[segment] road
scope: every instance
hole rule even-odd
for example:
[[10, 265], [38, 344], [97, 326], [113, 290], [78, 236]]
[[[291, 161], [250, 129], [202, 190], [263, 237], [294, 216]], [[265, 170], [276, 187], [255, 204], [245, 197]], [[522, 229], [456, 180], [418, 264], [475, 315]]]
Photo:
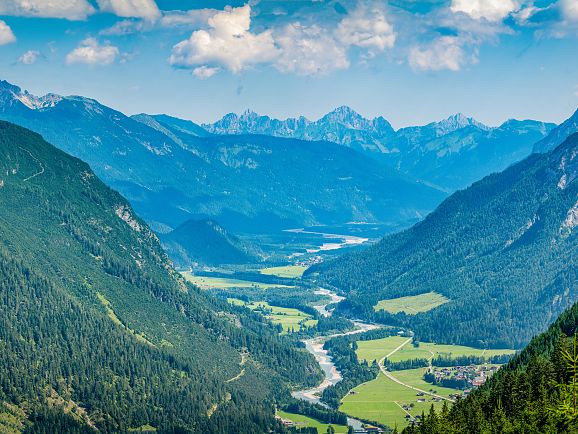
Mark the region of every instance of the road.
[[[392, 375], [391, 372], [386, 369], [384, 365], [384, 360], [394, 354], [406, 345], [412, 341], [411, 337], [399, 346], [384, 357], [379, 361], [379, 367], [382, 374], [392, 381], [398, 384], [426, 395], [434, 397], [450, 402], [455, 402], [453, 399], [447, 398], [437, 394], [427, 391], [418, 388], [405, 383], [401, 381]], [[433, 358], [433, 352], [432, 355]]]

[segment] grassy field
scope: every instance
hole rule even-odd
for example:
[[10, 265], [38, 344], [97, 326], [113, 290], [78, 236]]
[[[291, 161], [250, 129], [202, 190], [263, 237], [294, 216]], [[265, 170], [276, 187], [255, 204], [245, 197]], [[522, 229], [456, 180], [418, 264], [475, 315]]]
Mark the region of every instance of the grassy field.
[[303, 266], [281, 266], [277, 267], [264, 268], [260, 270], [261, 274], [268, 275], [274, 275], [279, 277], [292, 278], [300, 278], [303, 274], [307, 267]]
[[[418, 397], [416, 391], [396, 383], [380, 373], [376, 379], [355, 388], [344, 398], [340, 410], [352, 416], [378, 422], [392, 427], [396, 425], [400, 428], [407, 426], [406, 413], [400, 406], [413, 404], [413, 408], [408, 411], [414, 417], [425, 411], [426, 415], [432, 404], [438, 409], [442, 407], [442, 402], [433, 402], [430, 396]], [[453, 389], [433, 386], [422, 379], [424, 368], [394, 372], [393, 375], [400, 380], [415, 387], [428, 391], [433, 389], [438, 395], [446, 397], [457, 391]], [[425, 399], [425, 402], [417, 402], [418, 399]]]
[[269, 305], [267, 302], [257, 302], [247, 303], [241, 300], [233, 298], [229, 298], [228, 301], [233, 304], [245, 306], [253, 310], [260, 310], [271, 311], [265, 315], [265, 316], [275, 324], [279, 324], [282, 326], [285, 333], [293, 329], [295, 331], [299, 330], [303, 327], [311, 327], [317, 324], [317, 320], [312, 319], [311, 315], [294, 308], [287, 308]]
[[183, 272], [182, 274], [186, 280], [203, 289], [210, 289], [247, 288], [256, 288], [265, 290], [272, 288], [295, 288], [294, 286], [290, 286], [277, 284], [271, 284], [256, 282], [242, 280], [217, 277], [197, 276], [193, 275], [189, 272]]
[[[486, 350], [457, 345], [447, 345], [421, 342], [417, 349], [410, 342], [392, 355], [388, 359], [393, 362], [398, 362], [418, 358], [423, 358], [427, 359], [439, 356], [448, 357], [471, 356], [480, 356], [489, 357], [497, 355], [512, 354], [516, 351], [507, 349], [501, 350]], [[358, 348], [356, 351], [359, 360], [369, 360], [367, 361], [379, 360], [384, 357], [408, 339], [406, 338], [394, 336], [385, 338], [367, 341], [358, 341]]]
[[359, 361], [366, 360], [370, 362], [374, 360], [379, 360], [394, 350], [409, 339], [406, 337], [392, 336], [387, 338], [365, 341], [357, 341], [358, 347], [356, 351]]
[[402, 312], [411, 315], [422, 312], [426, 312], [446, 303], [450, 300], [442, 295], [435, 292], [430, 292], [414, 296], [409, 296], [386, 300], [381, 300], [373, 309], [377, 311], [384, 310], [394, 314]]
[[[277, 415], [282, 418], [294, 422], [298, 428], [309, 427], [313, 427], [317, 428], [318, 433], [322, 434], [326, 433], [329, 425], [312, 418], [298, 414], [285, 412], [283, 411], [278, 411]], [[334, 428], [336, 433], [340, 434], [344, 434], [348, 432], [348, 427], [341, 425], [336, 425], [332, 424], [333, 428]]]

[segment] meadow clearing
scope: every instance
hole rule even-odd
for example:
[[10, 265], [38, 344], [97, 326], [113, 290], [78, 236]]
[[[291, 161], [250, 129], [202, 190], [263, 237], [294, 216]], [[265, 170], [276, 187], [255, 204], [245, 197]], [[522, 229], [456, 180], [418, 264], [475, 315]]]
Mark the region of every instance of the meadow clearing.
[[[393, 362], [397, 362], [419, 358], [429, 359], [433, 357], [444, 356], [442, 357], [454, 358], [462, 356], [470, 356], [489, 357], [506, 354], [514, 354], [516, 350], [504, 349], [497, 349], [487, 350], [464, 346], [420, 342], [418, 348], [410, 343], [407, 344], [387, 358]], [[356, 353], [359, 360], [366, 360], [370, 362], [374, 360], [379, 360], [386, 356], [408, 339], [406, 337], [393, 336], [374, 340], [356, 342], [358, 346]]]
[[283, 332], [286, 333], [292, 330], [297, 331], [304, 327], [311, 327], [317, 324], [317, 320], [313, 319], [311, 315], [294, 308], [288, 308], [271, 305], [265, 302], [254, 302], [248, 303], [238, 299], [232, 298], [228, 298], [228, 303], [247, 307], [253, 310], [258, 310], [264, 312], [265, 316], [274, 324], [280, 324], [283, 328]]
[[280, 277], [289, 278], [300, 278], [308, 267], [296, 265], [289, 265], [287, 266], [272, 267], [261, 269], [260, 272], [261, 274], [268, 275], [272, 275]]
[[[291, 421], [295, 424], [297, 428], [312, 427], [317, 428], [318, 433], [322, 434], [326, 433], [329, 425], [312, 418], [303, 415], [281, 411], [278, 411], [277, 414], [280, 418]], [[348, 433], [348, 427], [343, 425], [331, 424], [337, 434], [344, 434]]]
[[[430, 395], [418, 396], [419, 392], [410, 388], [412, 387], [447, 398], [454, 393], [463, 393], [459, 390], [432, 385], [424, 380], [423, 376], [427, 368], [419, 368], [391, 372], [387, 373], [404, 384], [399, 384], [380, 372], [376, 379], [361, 385], [352, 390], [343, 400], [340, 410], [352, 416], [378, 422], [392, 427], [396, 425], [403, 427], [408, 423], [406, 417], [408, 413], [413, 417], [418, 416], [423, 412], [428, 412], [432, 404], [438, 409], [444, 403]], [[413, 345], [410, 338], [399, 336], [393, 336], [384, 338], [366, 341], [357, 341], [356, 353], [359, 360], [379, 361], [386, 357], [391, 361], [398, 362], [420, 358], [429, 359], [439, 356], [454, 358], [462, 356], [477, 356], [490, 357], [495, 355], [514, 354], [515, 350], [486, 350], [463, 346], [420, 342], [418, 347]]]
[[379, 301], [374, 308], [375, 311], [383, 310], [394, 314], [402, 312], [409, 315], [413, 315], [419, 313], [429, 311], [450, 301], [448, 298], [435, 292], [430, 292], [414, 296], [409, 296]]
[[[434, 401], [432, 396], [417, 396], [418, 392], [414, 390], [399, 384], [388, 378], [381, 372], [377, 378], [354, 388], [343, 400], [339, 410], [355, 417], [384, 424], [393, 428], [396, 424], [400, 429], [408, 424], [406, 416], [409, 411], [412, 417], [419, 416], [424, 412], [428, 412], [432, 404], [436, 409], [440, 409], [443, 403], [439, 401]], [[392, 373], [396, 378], [405, 383], [426, 391], [434, 390], [436, 394], [446, 397], [458, 391], [452, 389], [435, 386], [421, 379], [426, 368], [420, 368], [411, 370], [399, 371]], [[406, 412], [401, 406], [411, 406], [413, 407]]]
[[194, 275], [189, 272], [183, 272], [182, 274], [186, 280], [203, 289], [218, 289], [241, 288], [256, 288], [266, 290], [272, 288], [296, 288], [293, 286], [278, 284], [273, 284], [235, 279], [218, 277], [200, 276]]

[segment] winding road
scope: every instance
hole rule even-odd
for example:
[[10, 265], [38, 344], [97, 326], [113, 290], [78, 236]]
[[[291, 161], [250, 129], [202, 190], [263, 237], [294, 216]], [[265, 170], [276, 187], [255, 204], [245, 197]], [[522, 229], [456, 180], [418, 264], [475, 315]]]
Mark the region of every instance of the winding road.
[[[409, 338], [409, 339], [405, 341], [395, 349], [381, 359], [378, 362], [381, 373], [387, 377], [387, 378], [396, 383], [403, 386], [426, 395], [434, 397], [450, 402], [455, 402], [453, 399], [444, 397], [440, 395], [427, 391], [415, 387], [403, 382], [392, 375], [392, 373], [385, 368], [384, 363], [385, 359], [391, 356], [401, 349], [406, 345], [411, 342], [413, 338]], [[433, 358], [434, 354], [430, 352]]]

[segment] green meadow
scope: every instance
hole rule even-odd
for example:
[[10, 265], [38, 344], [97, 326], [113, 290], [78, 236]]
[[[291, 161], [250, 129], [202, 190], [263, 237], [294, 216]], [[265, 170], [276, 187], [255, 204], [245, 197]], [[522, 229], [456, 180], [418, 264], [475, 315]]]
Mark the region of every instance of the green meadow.
[[[388, 358], [391, 362], [396, 362], [420, 358], [428, 359], [439, 356], [448, 357], [472, 356], [489, 357], [497, 355], [510, 354], [514, 354], [515, 350], [506, 349], [488, 350], [478, 349], [471, 347], [456, 345], [449, 345], [420, 342], [419, 347], [414, 347], [411, 342], [405, 345]], [[393, 336], [385, 338], [367, 341], [357, 341], [358, 347], [356, 351], [359, 360], [369, 360], [367, 361], [379, 360], [386, 356], [399, 346], [405, 342], [408, 338]]]
[[260, 270], [260, 273], [266, 275], [272, 275], [280, 277], [289, 278], [300, 278], [303, 274], [307, 267], [303, 266], [289, 265], [291, 266], [284, 266], [265, 268]]
[[262, 312], [269, 320], [275, 324], [280, 324], [283, 328], [283, 332], [286, 333], [292, 330], [298, 331], [302, 328], [312, 327], [317, 324], [317, 320], [313, 319], [310, 315], [297, 309], [280, 307], [271, 305], [265, 302], [257, 302], [247, 303], [241, 300], [233, 298], [228, 298], [229, 303], [241, 306], [245, 306], [253, 310]]
[[[322, 434], [326, 433], [329, 425], [312, 418], [298, 414], [285, 412], [283, 411], [278, 411], [277, 415], [283, 419], [292, 421], [296, 426], [297, 428], [312, 427], [317, 428], [318, 433]], [[332, 426], [335, 430], [335, 433], [342, 434], [348, 433], [348, 426], [332, 424]]]
[[[380, 373], [377, 378], [354, 388], [343, 400], [339, 410], [355, 417], [377, 422], [393, 427], [396, 425], [401, 428], [406, 426], [407, 422], [405, 417], [407, 413], [401, 408], [405, 405], [414, 405], [408, 412], [414, 417], [428, 412], [432, 404], [439, 410], [443, 402], [434, 402], [431, 396], [418, 396], [416, 391], [395, 382]], [[446, 397], [458, 391], [452, 389], [433, 386], [422, 379], [425, 368], [393, 372], [394, 376], [401, 381], [425, 391], [434, 390], [436, 394]], [[417, 402], [418, 399], [424, 399], [426, 402]]]
[[423, 312], [429, 311], [450, 301], [448, 298], [435, 292], [430, 292], [414, 296], [409, 296], [379, 301], [375, 307], [374, 305], [374, 310], [378, 311], [383, 310], [394, 314], [402, 312], [406, 314], [412, 315]]
[[272, 288], [296, 288], [293, 286], [284, 285], [278, 284], [272, 284], [234, 279], [218, 277], [199, 276], [191, 274], [190, 272], [183, 272], [182, 274], [186, 280], [203, 289], [218, 289], [241, 288], [254, 288], [266, 290]]

